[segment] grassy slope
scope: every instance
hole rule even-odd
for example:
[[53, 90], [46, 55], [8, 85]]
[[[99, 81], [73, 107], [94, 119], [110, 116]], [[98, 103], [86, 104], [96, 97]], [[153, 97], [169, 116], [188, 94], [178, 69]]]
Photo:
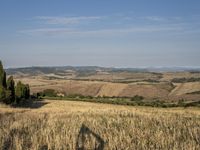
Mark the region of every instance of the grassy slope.
[[[24, 83], [28, 83], [30, 86], [32, 93], [34, 93], [42, 91], [45, 89], [53, 89], [59, 92], [67, 94], [78, 94], [96, 96], [118, 96], [123, 97], [127, 96], [131, 97], [137, 95], [139, 95], [147, 98], [148, 99], [152, 99], [157, 98], [161, 100], [177, 100], [177, 101], [181, 99], [192, 100], [199, 100], [200, 98], [200, 94], [193, 94], [194, 93], [193, 92], [199, 91], [200, 87], [200, 82], [179, 83], [172, 85], [171, 83], [167, 82], [153, 83], [155, 82], [148, 82], [126, 83], [116, 83], [96, 81], [83, 81], [69, 80], [51, 79], [53, 80], [46, 79], [40, 76], [35, 76], [33, 77], [20, 77], [15, 79], [16, 83], [19, 79], [20, 80]], [[187, 94], [192, 92], [192, 94], [189, 95]]]
[[[195, 108], [191, 109], [191, 108], [184, 109], [180, 108], [172, 109], [167, 109], [143, 107], [137, 107], [121, 106], [105, 104], [99, 104], [82, 102], [62, 101], [50, 101], [47, 100], [30, 105], [34, 108], [10, 108], [0, 104], [0, 147], [7, 147], [11, 149], [38, 149], [42, 148], [57, 149], [76, 149], [84, 143], [85, 149], [92, 149], [100, 145], [106, 149], [185, 149], [200, 149], [200, 137], [200, 110]], [[79, 133], [83, 134], [83, 139], [79, 138]]]

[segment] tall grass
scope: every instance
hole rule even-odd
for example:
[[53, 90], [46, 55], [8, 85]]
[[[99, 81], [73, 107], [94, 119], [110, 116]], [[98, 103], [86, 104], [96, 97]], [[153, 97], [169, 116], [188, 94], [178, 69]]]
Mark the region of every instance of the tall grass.
[[200, 110], [180, 109], [172, 109], [150, 108], [109, 105], [107, 104], [97, 104], [81, 102], [59, 101], [45, 101], [49, 103], [36, 109], [24, 108], [4, 108], [0, 106], [0, 145], [1, 149], [12, 149], [22, 150], [31, 149], [35, 150], [40, 149], [60, 149], [73, 150], [81, 148], [90, 149], [95, 149], [101, 144], [99, 148], [108, 150], [117, 149], [143, 150], [148, 149], [161, 149], [165, 150], [172, 149], [186, 149], [184, 150], [200, 149]]

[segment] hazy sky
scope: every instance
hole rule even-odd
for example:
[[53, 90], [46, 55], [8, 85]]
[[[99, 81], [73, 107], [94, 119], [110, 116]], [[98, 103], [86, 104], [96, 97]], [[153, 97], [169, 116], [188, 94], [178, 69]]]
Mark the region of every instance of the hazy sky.
[[89, 65], [105, 66], [110, 67], [133, 67], [156, 66], [200, 66], [200, 0], [0, 0], [0, 58], [6, 67], [39, 66], [59, 66], [74, 65], [78, 66]]

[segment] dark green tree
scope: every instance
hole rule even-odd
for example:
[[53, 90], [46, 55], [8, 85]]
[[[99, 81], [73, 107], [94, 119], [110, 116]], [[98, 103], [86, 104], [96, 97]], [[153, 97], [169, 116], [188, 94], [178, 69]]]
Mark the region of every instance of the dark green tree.
[[22, 100], [25, 100], [29, 98], [30, 96], [30, 89], [28, 84], [24, 85], [26, 84], [21, 83], [21, 82], [20, 80], [17, 84], [15, 91], [16, 98], [16, 102], [18, 103]]
[[4, 102], [6, 99], [6, 80], [5, 82], [6, 78], [6, 74], [3, 68], [2, 62], [0, 60], [0, 101]]
[[4, 71], [3, 66], [1, 60], [0, 63], [0, 85], [4, 86], [3, 85], [4, 73]]
[[5, 103], [8, 104], [14, 103], [16, 99], [17, 104], [18, 103], [22, 100], [29, 99], [30, 95], [30, 89], [28, 84], [24, 85], [26, 84], [21, 83], [21, 81], [18, 82], [16, 88], [15, 87], [15, 83], [12, 76], [10, 76], [6, 83], [6, 73], [3, 68], [2, 62], [0, 60], [0, 101]]
[[10, 76], [7, 81], [7, 90], [9, 90], [11, 94], [10, 95], [10, 101], [12, 104], [15, 100], [15, 83], [13, 77], [14, 76]]
[[20, 101], [23, 97], [23, 90], [22, 92], [23, 86], [22, 88], [23, 84], [20, 82], [22, 81], [19, 81], [16, 86], [15, 90], [16, 102], [17, 103], [21, 102]]
[[5, 89], [6, 87], [6, 73], [3, 68], [2, 62], [0, 60], [0, 85], [4, 87]]
[[3, 102], [5, 101], [6, 95], [6, 90], [1, 84], [0, 87], [0, 101]]
[[9, 104], [11, 103], [11, 91], [5, 89], [4, 87], [0, 86], [0, 101], [4, 103]]
[[25, 99], [29, 99], [30, 95], [30, 88], [28, 84], [27, 83], [24, 87], [24, 92], [25, 96], [24, 94]]
[[12, 103], [11, 98], [11, 91], [9, 90], [5, 90], [5, 95], [6, 93], [5, 98], [3, 102], [7, 104], [11, 104]]

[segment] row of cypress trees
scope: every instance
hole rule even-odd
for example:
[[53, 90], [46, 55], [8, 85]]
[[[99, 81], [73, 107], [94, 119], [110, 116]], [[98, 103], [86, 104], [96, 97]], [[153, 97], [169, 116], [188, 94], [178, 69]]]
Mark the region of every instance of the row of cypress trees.
[[7, 103], [5, 104], [19, 103], [24, 100], [29, 99], [30, 95], [30, 89], [28, 84], [24, 84], [20, 81], [18, 82], [16, 86], [14, 81], [13, 76], [10, 76], [7, 80], [6, 75], [6, 73], [4, 69], [1, 60], [0, 62], [0, 102]]

